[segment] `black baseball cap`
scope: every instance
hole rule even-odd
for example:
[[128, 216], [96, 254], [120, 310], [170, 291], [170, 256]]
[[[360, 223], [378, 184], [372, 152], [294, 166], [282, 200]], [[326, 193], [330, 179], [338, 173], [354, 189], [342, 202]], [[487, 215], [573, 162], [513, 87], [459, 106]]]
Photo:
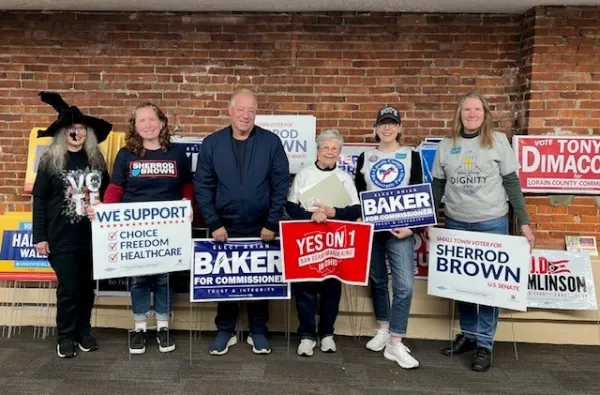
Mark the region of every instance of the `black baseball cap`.
[[393, 120], [395, 122], [399, 124], [401, 123], [401, 119], [399, 110], [393, 107], [389, 106], [387, 106], [379, 110], [375, 124], [375, 126], [387, 119]]

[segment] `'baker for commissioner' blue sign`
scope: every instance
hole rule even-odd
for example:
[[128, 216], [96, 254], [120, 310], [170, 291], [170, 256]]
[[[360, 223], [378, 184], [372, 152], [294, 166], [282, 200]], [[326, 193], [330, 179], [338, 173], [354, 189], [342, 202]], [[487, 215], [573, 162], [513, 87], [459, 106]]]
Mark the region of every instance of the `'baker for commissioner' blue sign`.
[[433, 201], [432, 193], [430, 184], [417, 184], [393, 189], [365, 192], [361, 192], [360, 196], [363, 219], [364, 222], [374, 224], [374, 231], [381, 231], [390, 230], [396, 228], [408, 228], [435, 225], [437, 221]]
[[217, 242], [211, 239], [194, 239], [194, 251], [190, 281], [190, 302], [251, 300], [278, 299], [290, 299], [290, 284], [283, 281], [282, 272], [283, 266], [280, 241], [276, 240], [270, 243], [266, 243], [257, 238], [241, 238], [239, 239], [230, 239], [226, 242]]

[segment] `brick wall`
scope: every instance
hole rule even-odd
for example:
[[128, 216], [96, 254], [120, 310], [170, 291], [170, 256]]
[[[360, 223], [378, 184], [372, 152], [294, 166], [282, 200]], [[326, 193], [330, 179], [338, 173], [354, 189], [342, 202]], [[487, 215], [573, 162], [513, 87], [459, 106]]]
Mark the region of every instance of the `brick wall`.
[[[60, 13], [0, 12], [0, 212], [29, 209], [29, 198], [23, 192], [27, 137], [32, 127], [48, 125], [55, 117], [53, 110], [39, 101], [39, 90], [59, 90], [68, 102], [115, 124], [115, 129], [123, 131], [131, 109], [144, 101], [153, 101], [165, 110], [172, 124], [188, 135], [205, 135], [227, 124], [227, 100], [234, 89], [247, 86], [260, 93], [261, 113], [316, 115], [318, 128], [338, 127], [350, 142], [369, 140], [376, 110], [385, 104], [397, 105], [404, 114], [404, 143], [416, 144], [425, 137], [447, 135], [459, 95], [474, 89], [487, 95], [493, 107], [497, 130], [508, 133], [538, 133], [569, 127], [576, 132], [598, 131], [592, 120], [600, 116], [593, 106], [600, 93], [599, 57], [590, 52], [597, 41], [599, 8], [537, 8], [522, 15], [341, 13], [289, 14], [203, 13], [191, 14], [135, 13]], [[551, 245], [562, 235], [544, 227], [552, 213], [537, 212], [548, 200], [528, 201], [540, 232]], [[589, 199], [576, 199], [589, 209]]]
[[[567, 8], [539, 7], [525, 14], [522, 23], [521, 63], [520, 90], [523, 94], [523, 113], [519, 133], [528, 134], [600, 134], [600, 8]], [[527, 197], [528, 210], [535, 227], [538, 244], [551, 247], [564, 247], [564, 236], [570, 234], [593, 234], [600, 237], [600, 216], [593, 197], [578, 196], [570, 204], [552, 207], [548, 197]]]

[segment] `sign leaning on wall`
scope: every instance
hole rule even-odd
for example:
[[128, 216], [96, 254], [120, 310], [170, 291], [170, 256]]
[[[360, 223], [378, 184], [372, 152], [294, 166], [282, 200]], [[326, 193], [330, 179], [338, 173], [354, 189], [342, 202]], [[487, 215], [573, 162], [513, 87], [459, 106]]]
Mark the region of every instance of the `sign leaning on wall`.
[[281, 140], [289, 161], [290, 173], [295, 174], [303, 167], [312, 164], [316, 159], [316, 117], [309, 115], [257, 115], [255, 124], [276, 134]]
[[55, 281], [56, 277], [48, 262], [47, 257], [37, 253], [33, 240], [32, 223], [32, 213], [14, 212], [12, 213], [6, 213], [0, 216], [0, 281]]
[[597, 304], [593, 272], [589, 253], [571, 253], [566, 251], [534, 249], [531, 256], [531, 264], [529, 272], [528, 291], [528, 307], [570, 310], [597, 310]]
[[544, 193], [562, 193], [595, 194], [600, 193], [600, 136], [513, 136], [513, 145], [520, 167], [518, 174], [523, 192]]

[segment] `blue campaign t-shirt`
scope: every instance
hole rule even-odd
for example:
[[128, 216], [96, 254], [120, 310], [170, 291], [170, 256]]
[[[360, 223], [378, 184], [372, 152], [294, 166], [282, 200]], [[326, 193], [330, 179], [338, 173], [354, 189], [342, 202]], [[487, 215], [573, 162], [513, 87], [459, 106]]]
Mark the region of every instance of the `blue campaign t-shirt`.
[[186, 155], [184, 151], [175, 146], [171, 145], [168, 151], [164, 153], [161, 149], [155, 150], [145, 150], [144, 157], [138, 157], [125, 148], [121, 148], [115, 160], [111, 182], [124, 188], [122, 202], [144, 202], [178, 200], [182, 199], [182, 185], [192, 182], [192, 175]]

